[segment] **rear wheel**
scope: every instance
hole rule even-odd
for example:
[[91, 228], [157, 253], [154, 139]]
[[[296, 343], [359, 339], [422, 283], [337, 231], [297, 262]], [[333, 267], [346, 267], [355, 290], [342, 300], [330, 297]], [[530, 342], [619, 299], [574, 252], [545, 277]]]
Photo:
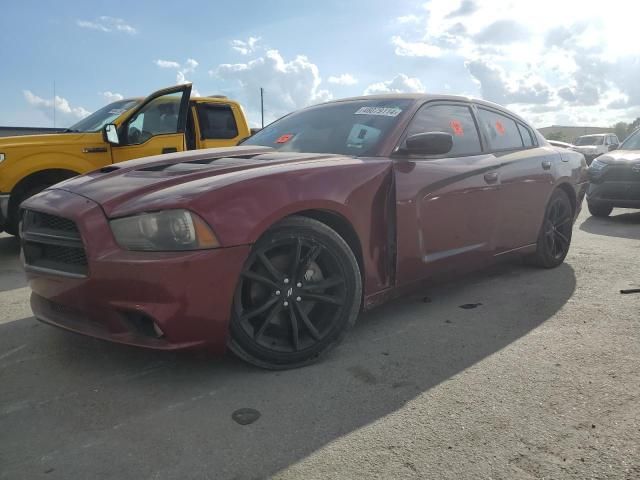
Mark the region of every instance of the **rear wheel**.
[[532, 264], [545, 268], [553, 268], [562, 264], [569, 250], [572, 236], [573, 222], [573, 211], [572, 206], [567, 194], [562, 190], [558, 189], [552, 195], [547, 206], [543, 223], [537, 242], [537, 250], [535, 254], [531, 259]]
[[230, 327], [229, 348], [241, 358], [260, 367], [274, 369], [294, 368], [312, 363], [341, 341], [349, 327], [354, 324], [361, 304], [362, 282], [356, 258], [346, 242], [333, 230], [321, 222], [303, 217], [290, 217], [272, 227], [255, 245], [245, 264], [236, 288]]
[[603, 204], [597, 205], [599, 204], [594, 204], [587, 202], [588, 208], [591, 215], [598, 217], [606, 217], [610, 215], [613, 209], [613, 207], [609, 205]]

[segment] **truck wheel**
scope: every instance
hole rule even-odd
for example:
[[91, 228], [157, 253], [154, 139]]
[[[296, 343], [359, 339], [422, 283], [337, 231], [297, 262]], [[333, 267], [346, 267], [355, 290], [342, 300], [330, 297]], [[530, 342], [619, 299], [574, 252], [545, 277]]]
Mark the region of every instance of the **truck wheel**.
[[246, 361], [262, 368], [275, 369], [295, 368], [312, 363], [340, 342], [355, 321], [360, 308], [362, 295], [362, 282], [357, 260], [345, 240], [325, 224], [307, 217], [290, 217], [273, 226], [255, 245], [245, 264], [237, 285], [231, 317], [229, 347], [238, 356]]
[[29, 198], [39, 193], [49, 186], [47, 185], [37, 185], [23, 192], [17, 196], [15, 200], [11, 201], [8, 216], [8, 221], [5, 230], [9, 234], [17, 236], [19, 231], [19, 226], [21, 214], [20, 213], [20, 204]]
[[607, 217], [612, 213], [613, 207], [609, 205], [603, 204], [597, 205], [599, 204], [594, 204], [587, 202], [589, 211], [593, 216], [598, 217]]

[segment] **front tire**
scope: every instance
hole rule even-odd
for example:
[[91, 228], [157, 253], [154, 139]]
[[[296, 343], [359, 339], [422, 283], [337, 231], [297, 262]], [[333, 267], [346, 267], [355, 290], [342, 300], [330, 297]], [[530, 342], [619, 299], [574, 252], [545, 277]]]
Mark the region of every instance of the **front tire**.
[[562, 264], [569, 250], [572, 236], [573, 222], [573, 209], [567, 193], [557, 188], [552, 195], [547, 205], [543, 222], [538, 238], [536, 252], [531, 259], [531, 263], [542, 268], [554, 268]]
[[588, 209], [592, 216], [599, 217], [607, 217], [612, 213], [613, 207], [609, 205], [603, 204], [595, 204], [587, 202]]
[[21, 219], [21, 214], [20, 207], [21, 203], [44, 190], [49, 185], [37, 185], [17, 195], [16, 200], [11, 204], [8, 216], [8, 221], [5, 230], [8, 233], [15, 236], [19, 236], [19, 226]]
[[295, 368], [315, 362], [343, 339], [348, 329], [354, 324], [360, 308], [362, 296], [362, 282], [359, 267], [353, 252], [343, 238], [326, 225], [316, 220], [304, 217], [290, 217], [275, 225], [260, 238], [246, 261], [235, 291], [230, 327], [229, 347], [238, 356], [246, 361], [262, 368], [275, 369]]

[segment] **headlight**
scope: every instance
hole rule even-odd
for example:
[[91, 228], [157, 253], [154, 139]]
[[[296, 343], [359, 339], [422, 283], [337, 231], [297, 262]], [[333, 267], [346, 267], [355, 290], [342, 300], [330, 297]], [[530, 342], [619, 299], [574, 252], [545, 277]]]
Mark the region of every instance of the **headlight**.
[[0, 163], [2, 163], [5, 159], [5, 155], [4, 153], [0, 153]]
[[603, 170], [607, 165], [607, 164], [597, 159], [595, 159], [591, 164], [589, 168], [591, 172], [592, 171], [595, 172], [599, 172]]
[[127, 250], [144, 251], [179, 251], [215, 248], [219, 246], [219, 242], [209, 226], [198, 216], [186, 210], [167, 210], [159, 212], [143, 214], [121, 218], [110, 221], [110, 226], [118, 244]]

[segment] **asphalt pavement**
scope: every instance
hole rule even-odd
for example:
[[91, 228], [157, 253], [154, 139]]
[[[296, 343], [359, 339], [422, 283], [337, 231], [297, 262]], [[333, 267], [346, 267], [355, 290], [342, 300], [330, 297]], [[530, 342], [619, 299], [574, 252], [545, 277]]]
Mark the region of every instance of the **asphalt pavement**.
[[[0, 479], [251, 479], [273, 477], [283, 479], [428, 479], [640, 478], [640, 294], [620, 295], [620, 289], [640, 287], [640, 211], [616, 209], [609, 219], [596, 219], [583, 212], [575, 227], [572, 248], [565, 264], [555, 270], [540, 270], [516, 263], [502, 265], [400, 300], [362, 316], [343, 344], [317, 365], [292, 371], [272, 372], [252, 368], [231, 356], [215, 359], [195, 354], [152, 352], [106, 343], [55, 329], [34, 320], [28, 305], [29, 291], [21, 269], [16, 240], [0, 234]], [[247, 426], [236, 422], [232, 414], [243, 407], [255, 410], [260, 416]]]

